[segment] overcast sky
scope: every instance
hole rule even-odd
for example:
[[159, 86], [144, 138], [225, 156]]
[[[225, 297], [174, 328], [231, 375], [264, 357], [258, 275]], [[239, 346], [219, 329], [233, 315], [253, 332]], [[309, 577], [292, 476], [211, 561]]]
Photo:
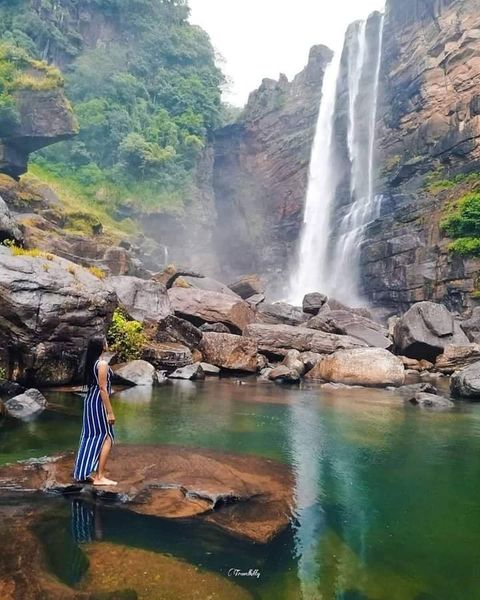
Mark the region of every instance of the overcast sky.
[[368, 16], [371, 11], [384, 8], [384, 0], [189, 0], [191, 11], [191, 22], [202, 26], [209, 34], [215, 48], [224, 58], [223, 71], [231, 80], [230, 90], [224, 99], [241, 106], [246, 102], [249, 92], [256, 88], [264, 77], [277, 78], [282, 71], [290, 79], [306, 65], [309, 48], [315, 44], [323, 43], [334, 49], [342, 42], [345, 29], [351, 21]]

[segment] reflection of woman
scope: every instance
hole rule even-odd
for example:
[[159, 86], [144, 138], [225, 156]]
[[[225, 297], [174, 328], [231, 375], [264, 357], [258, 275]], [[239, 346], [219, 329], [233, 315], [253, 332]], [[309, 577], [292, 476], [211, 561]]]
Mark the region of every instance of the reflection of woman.
[[86, 355], [84, 381], [88, 389], [84, 404], [82, 432], [74, 470], [74, 480], [79, 481], [91, 480], [94, 485], [116, 485], [117, 482], [105, 478], [105, 467], [114, 439], [113, 425], [115, 421], [113, 410], [110, 402], [111, 384], [111, 377], [112, 373], [107, 362], [101, 359], [102, 353], [107, 350], [106, 340], [102, 337], [94, 337], [89, 342]]

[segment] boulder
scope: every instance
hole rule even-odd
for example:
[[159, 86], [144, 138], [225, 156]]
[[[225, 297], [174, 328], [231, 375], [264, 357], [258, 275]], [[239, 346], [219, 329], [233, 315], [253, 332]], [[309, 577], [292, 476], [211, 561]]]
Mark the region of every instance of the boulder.
[[21, 394], [25, 392], [25, 388], [17, 383], [8, 380], [0, 379], [0, 397], [8, 399]]
[[368, 318], [346, 310], [331, 310], [312, 317], [306, 324], [307, 327], [327, 332], [350, 336], [364, 341], [367, 345], [372, 347], [389, 348], [392, 346], [392, 341], [387, 337], [388, 333], [386, 329], [374, 321]]
[[436, 395], [437, 393], [437, 388], [431, 384], [426, 382], [421, 383], [402, 385], [399, 387], [392, 387], [386, 388], [393, 391], [403, 399], [408, 402], [412, 398], [414, 398], [417, 393], [426, 393]]
[[153, 336], [156, 342], [178, 342], [192, 349], [198, 346], [202, 338], [203, 332], [188, 321], [175, 316], [176, 315], [169, 315], [158, 322]]
[[323, 357], [325, 355], [317, 353], [308, 351], [300, 353], [299, 358], [303, 363], [307, 372], [314, 368]]
[[438, 355], [435, 365], [435, 369], [445, 374], [450, 374], [466, 366], [475, 362], [480, 361], [480, 345], [475, 343], [472, 343], [464, 345], [447, 345], [442, 355]]
[[216, 376], [220, 375], [220, 368], [214, 365], [204, 362], [200, 362], [200, 364], [205, 375], [206, 376]]
[[161, 272], [156, 274], [151, 278], [155, 281], [164, 285], [168, 288], [172, 287], [175, 281], [179, 277], [189, 277], [202, 278], [203, 275], [187, 267], [171, 264], [170, 264]]
[[102, 259], [103, 264], [107, 267], [111, 275], [116, 276], [123, 276], [133, 274], [133, 269], [132, 258], [128, 250], [120, 246], [114, 246], [106, 249]]
[[205, 374], [201, 365], [201, 363], [195, 363], [178, 369], [171, 373], [168, 377], [172, 379], [195, 380], [200, 380], [205, 378]]
[[222, 323], [205, 323], [199, 327], [200, 331], [203, 332], [227, 333], [231, 333], [228, 327]]
[[214, 365], [225, 369], [246, 371], [249, 372], [256, 372], [257, 368], [257, 344], [255, 340], [245, 337], [229, 334], [207, 332], [203, 336], [200, 348], [205, 361]]
[[0, 195], [0, 243], [1, 243], [7, 240], [11, 240], [19, 244], [23, 243], [23, 235], [16, 221], [12, 215], [7, 205]]
[[154, 384], [156, 379], [156, 371], [154, 366], [150, 363], [144, 360], [133, 360], [126, 363], [121, 363], [113, 367], [115, 378], [128, 385], [150, 386]]
[[8, 366], [7, 378], [31, 386], [59, 385], [71, 383], [81, 371], [82, 356], [90, 338], [105, 333], [117, 301], [116, 295], [105, 286], [104, 282], [82, 267], [71, 262], [46, 253], [36, 256], [12, 255], [11, 249], [0, 247], [0, 365]]
[[320, 378], [328, 382], [358, 385], [383, 387], [391, 385], [396, 386], [402, 385], [405, 380], [405, 371], [401, 360], [383, 348], [355, 348], [347, 350], [340, 350], [326, 357], [317, 365]]
[[265, 301], [265, 295], [261, 294], [255, 294], [246, 299], [246, 302], [253, 307], [257, 307], [257, 306]]
[[259, 324], [255, 323], [247, 326], [244, 335], [257, 341], [259, 350], [269, 355], [280, 356], [285, 356], [290, 349], [295, 349], [301, 352], [310, 351], [321, 354], [329, 354], [341, 348], [353, 348], [365, 346], [365, 343], [357, 339], [347, 336], [327, 333], [303, 327], [296, 327], [288, 325], [276, 324]]
[[23, 393], [8, 400], [5, 403], [7, 414], [11, 417], [23, 420], [30, 420], [34, 418], [44, 411], [47, 405], [47, 401], [40, 391], [31, 387]]
[[460, 326], [471, 342], [480, 344], [480, 306], [473, 308], [470, 318], [464, 320], [460, 322]]
[[257, 320], [262, 323], [271, 324], [278, 324], [299, 325], [306, 322], [310, 316], [305, 314], [301, 308], [293, 306], [285, 302], [277, 302], [272, 304], [266, 303], [260, 304], [257, 310]]
[[405, 369], [412, 371], [419, 372], [430, 370], [434, 367], [434, 364], [424, 359], [419, 360], [410, 358], [403, 356], [399, 357], [404, 365]]
[[244, 301], [236, 296], [192, 288], [185, 288], [173, 287], [168, 290], [168, 295], [176, 315], [199, 325], [205, 322], [216, 323], [220, 322], [227, 325], [235, 332], [241, 333], [248, 324], [255, 321], [255, 314], [249, 305]]
[[421, 392], [417, 392], [414, 397], [409, 400], [410, 404], [416, 405], [422, 408], [443, 409], [448, 409], [454, 407], [454, 403], [450, 400], [444, 397], [429, 393]]
[[270, 370], [268, 376], [270, 380], [282, 383], [299, 383], [301, 377], [298, 371], [283, 364]]
[[304, 375], [305, 371], [305, 367], [304, 363], [300, 359], [300, 351], [293, 349], [288, 351], [283, 360], [282, 364], [287, 367], [291, 370], [296, 372], [300, 377]]
[[142, 347], [141, 358], [152, 364], [155, 368], [160, 370], [165, 369], [169, 370], [179, 368], [194, 363], [191, 350], [187, 346], [174, 342], [156, 343], [158, 342], [149, 342]]
[[165, 286], [152, 280], [145, 280], [131, 276], [116, 276], [107, 278], [106, 283], [108, 287], [116, 293], [119, 300], [130, 316], [134, 319], [142, 322], [147, 321], [158, 321], [172, 314], [173, 311], [167, 293]]
[[179, 287], [188, 288], [190, 287], [230, 295], [239, 298], [240, 296], [234, 292], [226, 285], [210, 277], [204, 277], [180, 276], [173, 282], [172, 287]]
[[425, 301], [414, 304], [397, 322], [394, 329], [394, 337], [395, 345], [398, 351], [408, 357], [433, 361], [443, 352], [447, 345], [462, 345], [470, 343], [459, 324], [445, 306], [431, 302]]
[[304, 296], [302, 304], [303, 310], [306, 313], [314, 315], [317, 315], [322, 307], [325, 305], [328, 299], [326, 295], [316, 292], [312, 292], [314, 293], [309, 293]]
[[244, 299], [248, 299], [254, 296], [264, 296], [265, 288], [258, 275], [254, 274], [249, 275], [245, 275], [228, 286], [232, 291]]
[[450, 388], [451, 394], [455, 397], [461, 397], [473, 399], [480, 399], [480, 360], [454, 373], [450, 380]]

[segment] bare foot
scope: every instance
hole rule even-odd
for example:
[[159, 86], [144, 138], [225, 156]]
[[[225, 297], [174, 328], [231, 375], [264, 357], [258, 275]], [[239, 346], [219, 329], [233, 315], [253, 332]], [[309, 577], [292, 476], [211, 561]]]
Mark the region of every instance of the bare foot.
[[117, 481], [111, 480], [105, 477], [100, 477], [102, 478], [95, 477], [93, 481], [93, 485], [100, 486], [113, 486], [117, 485]]

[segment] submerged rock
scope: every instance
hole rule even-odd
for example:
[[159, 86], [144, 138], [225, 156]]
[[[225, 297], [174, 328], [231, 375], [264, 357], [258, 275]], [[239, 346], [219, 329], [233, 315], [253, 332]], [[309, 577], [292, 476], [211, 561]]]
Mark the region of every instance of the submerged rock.
[[123, 363], [113, 366], [114, 376], [128, 385], [141, 385], [150, 386], [154, 384], [156, 380], [156, 371], [154, 366], [145, 360], [133, 360], [127, 363]]
[[454, 373], [451, 378], [450, 383], [450, 390], [453, 396], [458, 397], [463, 397], [473, 399], [480, 399], [480, 360]]
[[123, 305], [130, 316], [134, 319], [142, 322], [147, 320], [158, 321], [172, 314], [173, 312], [167, 293], [165, 286], [152, 280], [146, 280], [130, 276], [117, 276], [109, 277], [106, 282], [110, 289], [115, 291], [121, 304]]
[[378, 348], [357, 348], [348, 350], [340, 350], [324, 358], [315, 369], [319, 377], [328, 382], [358, 385], [383, 387], [391, 385], [396, 386], [402, 385], [405, 380], [405, 370], [400, 359], [384, 349]]
[[424, 301], [413, 305], [397, 322], [394, 329], [394, 339], [396, 347], [401, 353], [411, 358], [433, 360], [449, 345], [462, 345], [470, 343], [459, 324], [445, 306], [431, 302]]
[[4, 403], [8, 415], [14, 418], [25, 420], [30, 420], [34, 418], [44, 411], [47, 405], [47, 401], [40, 391], [34, 388], [30, 388], [23, 393], [12, 398]]
[[229, 334], [208, 332], [203, 335], [202, 341], [199, 348], [205, 361], [221, 368], [232, 370], [240, 370], [250, 372], [257, 372], [257, 344], [255, 340], [245, 337]]
[[72, 453], [46, 460], [21, 463], [0, 467], [0, 495], [17, 491], [23, 493], [40, 491], [50, 493], [78, 494], [113, 503], [137, 513], [166, 518], [197, 518], [220, 528], [234, 536], [260, 543], [268, 543], [289, 524], [293, 497], [293, 476], [286, 466], [271, 460], [248, 455], [230, 454], [204, 450], [194, 450], [171, 445], [155, 446], [116, 445], [112, 452], [112, 459], [109, 465], [109, 477], [119, 481], [119, 486], [100, 488], [87, 484], [72, 483], [71, 474], [74, 457]]
[[409, 400], [411, 404], [420, 406], [421, 408], [444, 409], [454, 408], [454, 403], [450, 400], [444, 397], [429, 393], [421, 392], [417, 392], [414, 397]]
[[194, 364], [179, 368], [169, 375], [168, 377], [172, 379], [195, 380], [200, 380], [205, 378], [205, 374], [201, 365], [201, 363], [194, 363]]

